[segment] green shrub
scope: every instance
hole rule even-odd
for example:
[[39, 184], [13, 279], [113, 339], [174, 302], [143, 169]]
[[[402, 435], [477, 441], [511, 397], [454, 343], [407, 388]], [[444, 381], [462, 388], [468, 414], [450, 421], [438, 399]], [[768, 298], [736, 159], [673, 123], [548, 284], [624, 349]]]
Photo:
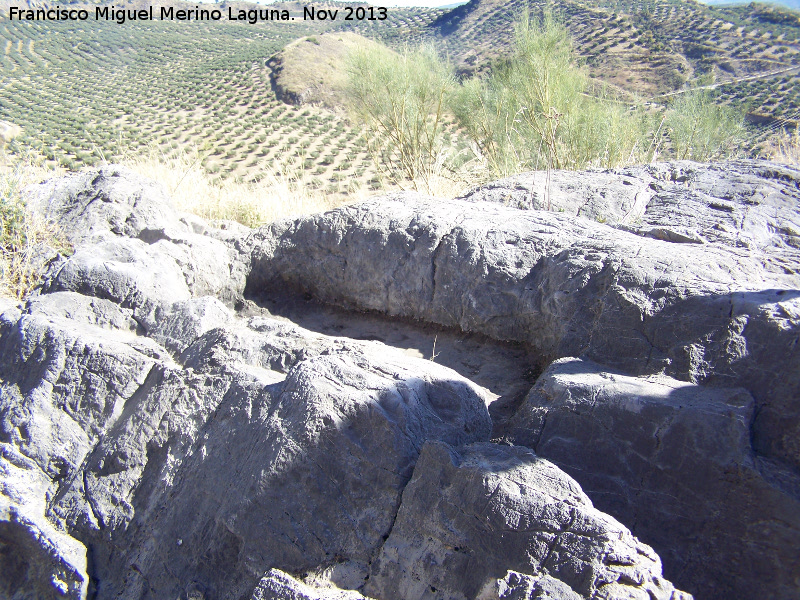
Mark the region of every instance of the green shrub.
[[[357, 49], [349, 57], [348, 102], [355, 122], [365, 124], [367, 145], [377, 167], [388, 180], [403, 187], [409, 184], [417, 189], [428, 187], [446, 149], [446, 141], [443, 134], [445, 113], [450, 95], [455, 88], [455, 79], [449, 66], [441, 60], [431, 45], [396, 53], [380, 46], [370, 46]], [[338, 124], [333, 133], [340, 136], [345, 129]]]
[[715, 159], [735, 153], [742, 144], [745, 132], [744, 120], [741, 113], [730, 107], [719, 104], [714, 98], [709, 90], [697, 89], [681, 95], [673, 103], [667, 114], [665, 123], [675, 157], [679, 159], [690, 159], [700, 161]]
[[514, 49], [510, 57], [496, 66], [487, 80], [474, 79], [464, 83], [455, 98], [454, 111], [459, 123], [479, 148], [494, 175], [506, 175], [524, 170], [545, 168], [580, 169], [589, 166], [613, 166], [635, 161], [643, 151], [648, 122], [643, 111], [610, 97], [605, 89], [589, 94], [589, 77], [576, 63], [576, 55], [567, 29], [547, 14], [542, 22], [532, 22], [528, 16], [520, 17], [515, 26]]

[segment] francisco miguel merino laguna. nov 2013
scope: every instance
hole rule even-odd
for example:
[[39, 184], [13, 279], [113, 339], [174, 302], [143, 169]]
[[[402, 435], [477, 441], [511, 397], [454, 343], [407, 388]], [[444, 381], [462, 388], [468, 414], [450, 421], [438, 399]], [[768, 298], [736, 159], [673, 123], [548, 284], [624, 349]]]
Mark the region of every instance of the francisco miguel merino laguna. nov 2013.
[[[218, 9], [207, 9], [197, 6], [193, 9], [176, 9], [172, 7], [160, 6], [157, 14], [153, 6], [142, 9], [125, 9], [111, 6], [94, 7], [94, 20], [113, 21], [121, 25], [129, 21], [155, 20], [182, 21], [220, 21], [223, 17], [223, 12]], [[356, 7], [344, 6], [340, 9], [320, 9], [304, 6], [302, 20], [336, 20], [341, 16], [344, 21], [368, 21], [385, 20], [388, 16], [386, 7]], [[87, 21], [91, 13], [85, 9], [66, 8], [58, 6], [47, 8], [24, 8], [13, 6], [9, 7], [9, 20], [58, 21]], [[251, 24], [255, 24], [260, 21], [283, 21], [296, 20], [286, 9], [251, 9], [247, 10], [228, 7], [228, 21], [245, 21]]]

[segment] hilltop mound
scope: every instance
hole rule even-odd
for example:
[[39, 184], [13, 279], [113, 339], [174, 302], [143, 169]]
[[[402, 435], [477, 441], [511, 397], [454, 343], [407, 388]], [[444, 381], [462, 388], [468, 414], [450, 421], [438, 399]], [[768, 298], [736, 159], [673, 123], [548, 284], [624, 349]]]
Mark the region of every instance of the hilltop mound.
[[310, 104], [320, 105], [332, 110], [341, 109], [344, 105], [344, 91], [347, 83], [346, 62], [348, 53], [359, 46], [377, 45], [377, 43], [354, 33], [348, 32], [339, 32], [301, 38], [289, 44], [267, 63], [272, 70], [271, 80], [277, 97], [284, 102], [297, 105]]

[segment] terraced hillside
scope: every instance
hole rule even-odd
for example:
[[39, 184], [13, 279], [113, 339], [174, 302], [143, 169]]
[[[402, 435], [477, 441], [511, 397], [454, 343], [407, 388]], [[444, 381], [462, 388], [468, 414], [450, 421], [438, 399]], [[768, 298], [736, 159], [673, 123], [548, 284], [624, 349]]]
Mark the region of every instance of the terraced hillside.
[[[427, 41], [438, 43], [462, 73], [483, 73], [510, 46], [513, 20], [528, 3], [524, 0], [476, 0], [452, 10], [391, 8], [386, 21], [303, 21], [299, 4], [269, 5], [292, 10], [298, 20], [256, 23], [143, 21], [119, 25], [111, 21], [65, 22], [7, 21], [7, 3], [0, 2], [0, 118], [21, 125], [24, 134], [11, 145], [11, 151], [36, 150], [50, 162], [73, 168], [155, 148], [167, 154], [196, 150], [205, 168], [219, 178], [255, 182], [281, 162], [303, 167], [315, 188], [345, 193], [354, 186], [378, 185], [361, 137], [339, 111], [315, 106], [294, 106], [279, 101], [271, 88], [269, 59], [293, 40], [304, 39], [311, 43], [323, 32], [353, 31], [395, 47]], [[717, 8], [680, 0], [562, 0], [552, 5], [556, 15], [568, 25], [593, 77], [657, 102], [668, 101], [668, 95], [703, 76], [727, 102], [746, 105], [754, 120], [761, 120], [764, 134], [797, 123], [800, 112], [800, 23], [796, 13], [757, 5]], [[530, 3], [534, 14], [542, 14], [544, 1]], [[342, 5], [319, 2], [314, 7], [340, 9]], [[147, 5], [146, 0], [130, 0], [129, 6]]]
[[346, 180], [337, 169], [363, 173], [369, 161], [358, 145], [358, 133], [348, 128], [339, 114], [313, 108], [288, 106], [278, 101], [270, 87], [267, 59], [287, 43], [305, 33], [324, 30], [326, 24], [273, 22], [261, 25], [214, 22], [146, 22], [125, 24], [92, 20], [85, 23], [0, 22], [0, 118], [22, 125], [24, 133], [14, 144], [18, 152], [27, 146], [43, 154], [48, 160], [71, 168], [142, 151], [153, 144], [168, 154], [196, 147], [207, 169], [221, 178], [257, 179], [279, 159], [305, 164], [319, 187], [340, 189], [339, 179]]
[[[578, 52], [584, 57], [593, 77], [648, 98], [663, 101], [662, 95], [681, 90], [689, 83], [701, 80], [717, 87], [723, 101], [745, 105], [755, 119], [792, 127], [798, 123], [800, 104], [800, 13], [763, 5], [712, 7], [690, 0], [600, 0], [596, 2], [562, 0], [552, 4], [553, 13], [571, 30]], [[434, 25], [450, 56], [463, 72], [482, 72], [509, 48], [513, 34], [512, 21], [529, 3], [524, 0], [474, 0], [439, 17]], [[530, 3], [534, 13], [541, 15], [545, 2]]]

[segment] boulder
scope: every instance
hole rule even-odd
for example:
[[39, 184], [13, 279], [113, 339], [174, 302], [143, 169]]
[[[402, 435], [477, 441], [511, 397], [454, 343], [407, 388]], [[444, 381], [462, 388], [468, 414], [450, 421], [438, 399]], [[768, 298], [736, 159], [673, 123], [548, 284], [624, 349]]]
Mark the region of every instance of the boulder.
[[[551, 463], [525, 448], [479, 443], [456, 448], [443, 443], [429, 442], [422, 450], [412, 478], [405, 490], [395, 524], [373, 567], [364, 592], [379, 599], [439, 599], [491, 598], [495, 591], [507, 596], [510, 587], [522, 598], [624, 598], [648, 600], [676, 600], [687, 597], [662, 578], [659, 557], [647, 546], [638, 541], [621, 523], [595, 509], [578, 484]], [[510, 577], [509, 571], [521, 573], [523, 577]]]
[[598, 508], [624, 521], [639, 538], [647, 540], [663, 559], [665, 576], [702, 599], [744, 598], [780, 599], [795, 596], [800, 578], [800, 558], [796, 551], [800, 533], [800, 476], [757, 454], [750, 444], [756, 405], [750, 393], [740, 388], [715, 388], [703, 387], [664, 376], [631, 377], [586, 360], [567, 358], [554, 362], [539, 379], [505, 430], [506, 439], [533, 448], [537, 454], [554, 462], [575, 478]]
[[172, 207], [171, 200], [161, 185], [137, 175], [122, 167], [112, 165], [78, 173], [26, 188], [26, 203], [59, 224], [76, 250], [74, 255], [53, 265], [47, 275], [43, 291], [74, 291], [115, 301], [142, 313], [140, 319], [147, 320], [161, 304], [196, 296], [211, 295], [228, 302], [240, 299], [249, 262], [224, 232], [217, 235], [212, 229], [198, 225], [196, 218], [181, 217]]
[[115, 422], [154, 364], [155, 344], [146, 339], [136, 339], [129, 345], [113, 336], [135, 338], [123, 311], [106, 302], [70, 293], [32, 299], [25, 308], [7, 307], [0, 315], [0, 530], [0, 590], [6, 598], [66, 598], [82, 600], [88, 591], [87, 548], [47, 516], [47, 507], [59, 490], [80, 474], [83, 461], [107, 428]]
[[478, 596], [478, 600], [580, 600], [581, 596], [577, 594], [565, 583], [546, 574], [533, 576], [509, 570], [504, 578], [496, 580], [487, 584]]
[[[97, 568], [107, 586], [116, 585], [133, 597], [144, 583], [177, 593], [192, 579], [209, 589], [253, 589], [252, 573], [274, 567], [297, 573], [343, 557], [366, 565], [390, 529], [404, 485], [410, 477], [419, 449], [427, 438], [459, 442], [489, 438], [490, 423], [484, 401], [465, 380], [431, 362], [383, 355], [379, 361], [356, 349], [299, 361], [283, 380], [258, 378], [251, 373], [196, 373], [159, 368], [146, 383], [138, 401], [87, 459], [83, 477], [76, 480], [54, 505], [53, 511], [108, 558]], [[211, 495], [209, 490], [229, 490]]]
[[24, 455], [12, 444], [0, 442], [0, 596], [10, 600], [23, 600], [29, 598], [83, 600], [86, 596], [88, 584], [86, 547], [53, 525], [45, 516], [45, 500], [51, 480], [34, 461]]

